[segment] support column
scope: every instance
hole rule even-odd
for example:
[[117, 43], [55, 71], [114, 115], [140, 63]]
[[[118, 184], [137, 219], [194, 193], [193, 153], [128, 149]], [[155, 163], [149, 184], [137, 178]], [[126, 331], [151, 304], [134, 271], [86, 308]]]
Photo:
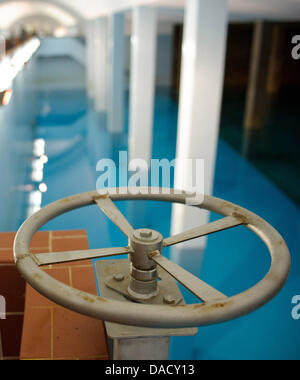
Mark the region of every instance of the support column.
[[266, 113], [267, 92], [266, 94], [268, 67], [268, 63], [270, 51], [271, 33], [271, 26], [263, 21], [259, 21], [255, 23], [254, 28], [251, 57], [250, 70], [247, 93], [246, 105], [244, 123], [245, 130], [259, 130], [264, 124]]
[[108, 78], [109, 87], [108, 94], [108, 128], [110, 132], [119, 133], [123, 131], [124, 119], [124, 76], [125, 60], [124, 56], [125, 50], [124, 42], [125, 36], [125, 20], [124, 13], [117, 13], [110, 16], [109, 21], [108, 43], [109, 53]]
[[108, 71], [107, 67], [108, 59], [107, 33], [108, 27], [108, 21], [106, 17], [101, 17], [94, 21], [94, 62], [94, 86], [95, 110], [98, 112], [107, 112], [107, 77]]
[[129, 159], [142, 159], [149, 161], [152, 155], [152, 139], [154, 99], [155, 93], [156, 44], [157, 44], [157, 27], [156, 10], [150, 7], [145, 7], [141, 6], [133, 9], [133, 21], [131, 41], [131, 63], [130, 86], [130, 112], [129, 147]]
[[267, 137], [265, 135], [267, 123], [273, 103], [279, 91], [281, 77], [280, 73], [282, 62], [282, 52], [284, 48], [284, 39], [282, 27], [278, 24], [274, 24], [258, 21], [254, 26], [250, 72], [249, 76], [247, 94], [244, 124], [243, 155], [247, 157], [251, 156], [254, 147], [262, 136]]
[[276, 24], [272, 26], [272, 30], [270, 46], [270, 51], [268, 67], [267, 82], [266, 91], [269, 97], [272, 98], [276, 96], [280, 90], [281, 80], [282, 57], [284, 56], [283, 52], [284, 46], [284, 35], [282, 26], [280, 24]]
[[[212, 194], [215, 168], [216, 152], [218, 140], [221, 103], [223, 87], [224, 67], [227, 31], [227, 0], [210, 1], [202, 0], [187, 0], [185, 13], [180, 92], [178, 129], [176, 159], [205, 159], [205, 181], [204, 185], [206, 194]], [[209, 214], [190, 207], [179, 205], [173, 205], [172, 232], [174, 234], [208, 222]], [[180, 189], [189, 190], [188, 185], [190, 178], [189, 168], [181, 165], [176, 168], [175, 177], [175, 187]], [[206, 239], [197, 239], [188, 243], [190, 248], [205, 248]]]

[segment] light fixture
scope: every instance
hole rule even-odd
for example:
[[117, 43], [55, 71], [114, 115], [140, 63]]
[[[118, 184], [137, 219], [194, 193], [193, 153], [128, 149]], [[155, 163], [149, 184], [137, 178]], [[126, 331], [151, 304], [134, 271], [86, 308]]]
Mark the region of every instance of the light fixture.
[[44, 154], [40, 157], [41, 162], [44, 164], [48, 163], [48, 156]]
[[40, 138], [33, 141], [33, 154], [38, 157], [41, 157], [45, 155], [45, 140]]
[[8, 89], [4, 91], [0, 94], [0, 101], [1, 105], [5, 106], [8, 105], [11, 99], [13, 91], [12, 89]]
[[41, 193], [43, 193], [47, 192], [47, 188], [48, 189], [46, 184], [44, 183], [40, 183], [39, 185], [39, 189]]

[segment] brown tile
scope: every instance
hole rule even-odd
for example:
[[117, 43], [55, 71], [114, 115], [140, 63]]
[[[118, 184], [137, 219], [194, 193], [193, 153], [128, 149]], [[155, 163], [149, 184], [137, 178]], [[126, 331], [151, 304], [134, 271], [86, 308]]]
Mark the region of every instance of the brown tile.
[[11, 249], [12, 250], [6, 249], [8, 250], [0, 250], [0, 263], [3, 264], [10, 263], [14, 263], [14, 261], [13, 250]]
[[43, 253], [48, 253], [51, 251], [47, 248], [40, 247], [42, 248], [30, 248], [30, 253], [34, 254]]
[[0, 327], [2, 340], [3, 354], [4, 357], [19, 357], [21, 341], [22, 330], [23, 320], [23, 315], [10, 315], [4, 320], [0, 320]]
[[24, 312], [25, 292], [25, 282], [20, 275], [17, 270], [15, 266], [0, 266], [0, 295], [4, 296], [6, 300], [6, 312]]
[[52, 235], [53, 239], [67, 237], [71, 237], [78, 236], [83, 237], [85, 236], [86, 238], [86, 231], [84, 230], [72, 230], [68, 231], [53, 231]]
[[1, 232], [0, 235], [0, 248], [5, 248], [12, 249], [15, 236], [16, 233], [14, 232]]
[[43, 247], [49, 247], [49, 231], [38, 231], [34, 236], [31, 242], [31, 248], [38, 247], [38, 248]]
[[[68, 359], [99, 360], [104, 360], [108, 358], [105, 332], [103, 322], [89, 318], [68, 310], [56, 305], [41, 295], [28, 285], [26, 287], [26, 302], [21, 354], [21, 359], [39, 359], [43, 358], [48, 359], [52, 357], [64, 360]], [[42, 268], [45, 272], [60, 281], [81, 290], [97, 294], [96, 283], [91, 261], [88, 260], [75, 263], [68, 263]], [[52, 252], [88, 249], [88, 242], [86, 237], [81, 237], [86, 234], [84, 230], [80, 231], [60, 231], [51, 233], [55, 238], [51, 239], [50, 246]], [[33, 248], [32, 252], [37, 253], [38, 249]], [[77, 265], [85, 265], [81, 268]], [[53, 333], [51, 341], [51, 331]]]
[[70, 285], [69, 277], [69, 273], [68, 268], [61, 268], [54, 267], [50, 268], [47, 268], [43, 270], [52, 277], [61, 282], [62, 282], [67, 285]]
[[[34, 289], [29, 285], [27, 283], [26, 288], [26, 306], [35, 307], [41, 307], [54, 306], [57, 305], [42, 295]], [[69, 273], [68, 268], [63, 268], [53, 267], [52, 269], [46, 268], [48, 269], [44, 269], [45, 272], [57, 280], [64, 283], [68, 285], [70, 285], [70, 277]]]
[[24, 319], [23, 330], [20, 354], [21, 359], [47, 358], [51, 358], [52, 352], [51, 333], [52, 329], [51, 325], [52, 323], [53, 309], [49, 308], [34, 309], [30, 307], [26, 307], [25, 315]]
[[70, 268], [72, 281], [72, 286], [77, 289], [83, 291], [96, 295], [97, 295], [97, 289], [94, 270], [93, 269], [92, 264], [90, 264], [90, 267], [84, 267], [84, 268], [73, 266], [75, 267]]
[[54, 358], [71, 358], [102, 357], [108, 355], [104, 326], [102, 322], [59, 307], [54, 309], [54, 330], [53, 340]]

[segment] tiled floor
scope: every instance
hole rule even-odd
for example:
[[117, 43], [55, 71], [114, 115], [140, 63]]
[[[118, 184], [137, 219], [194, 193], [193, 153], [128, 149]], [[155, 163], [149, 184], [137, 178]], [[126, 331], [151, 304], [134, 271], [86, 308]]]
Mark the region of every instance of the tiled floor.
[[[7, 320], [0, 320], [0, 327], [3, 344], [3, 354], [5, 359], [16, 359], [20, 356], [24, 360], [44, 359], [49, 360], [56, 359], [60, 360], [75, 359], [79, 360], [90, 359], [108, 359], [105, 333], [103, 323], [62, 308], [41, 295], [28, 285], [26, 285], [25, 312], [24, 314], [24, 296], [25, 284], [17, 272], [13, 263], [12, 250], [12, 244], [15, 233], [1, 233], [0, 240], [1, 247], [0, 252], [1, 269], [0, 285], [1, 293], [7, 298]], [[32, 253], [53, 252], [88, 248], [88, 240], [84, 230], [77, 231], [38, 232], [32, 242], [31, 249]], [[56, 279], [68, 285], [93, 294], [97, 294], [97, 290], [91, 261], [82, 261], [80, 262], [47, 266], [44, 270]]]

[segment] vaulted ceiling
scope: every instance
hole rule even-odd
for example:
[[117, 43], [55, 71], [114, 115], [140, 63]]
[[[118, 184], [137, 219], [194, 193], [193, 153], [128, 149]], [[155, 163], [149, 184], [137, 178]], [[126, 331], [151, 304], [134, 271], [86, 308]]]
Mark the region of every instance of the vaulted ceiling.
[[[0, 30], [5, 30], [23, 18], [27, 18], [34, 15], [41, 15], [51, 18], [61, 25], [66, 26], [70, 26], [87, 19], [91, 19], [120, 10], [126, 10], [138, 5], [152, 5], [160, 8], [160, 18], [170, 21], [180, 21], [183, 17], [183, 11], [186, 0], [84, 0], [18, 0], [0, 0]], [[276, 20], [300, 20], [300, 0], [228, 0], [230, 17], [231, 20], [255, 20], [259, 19]]]

